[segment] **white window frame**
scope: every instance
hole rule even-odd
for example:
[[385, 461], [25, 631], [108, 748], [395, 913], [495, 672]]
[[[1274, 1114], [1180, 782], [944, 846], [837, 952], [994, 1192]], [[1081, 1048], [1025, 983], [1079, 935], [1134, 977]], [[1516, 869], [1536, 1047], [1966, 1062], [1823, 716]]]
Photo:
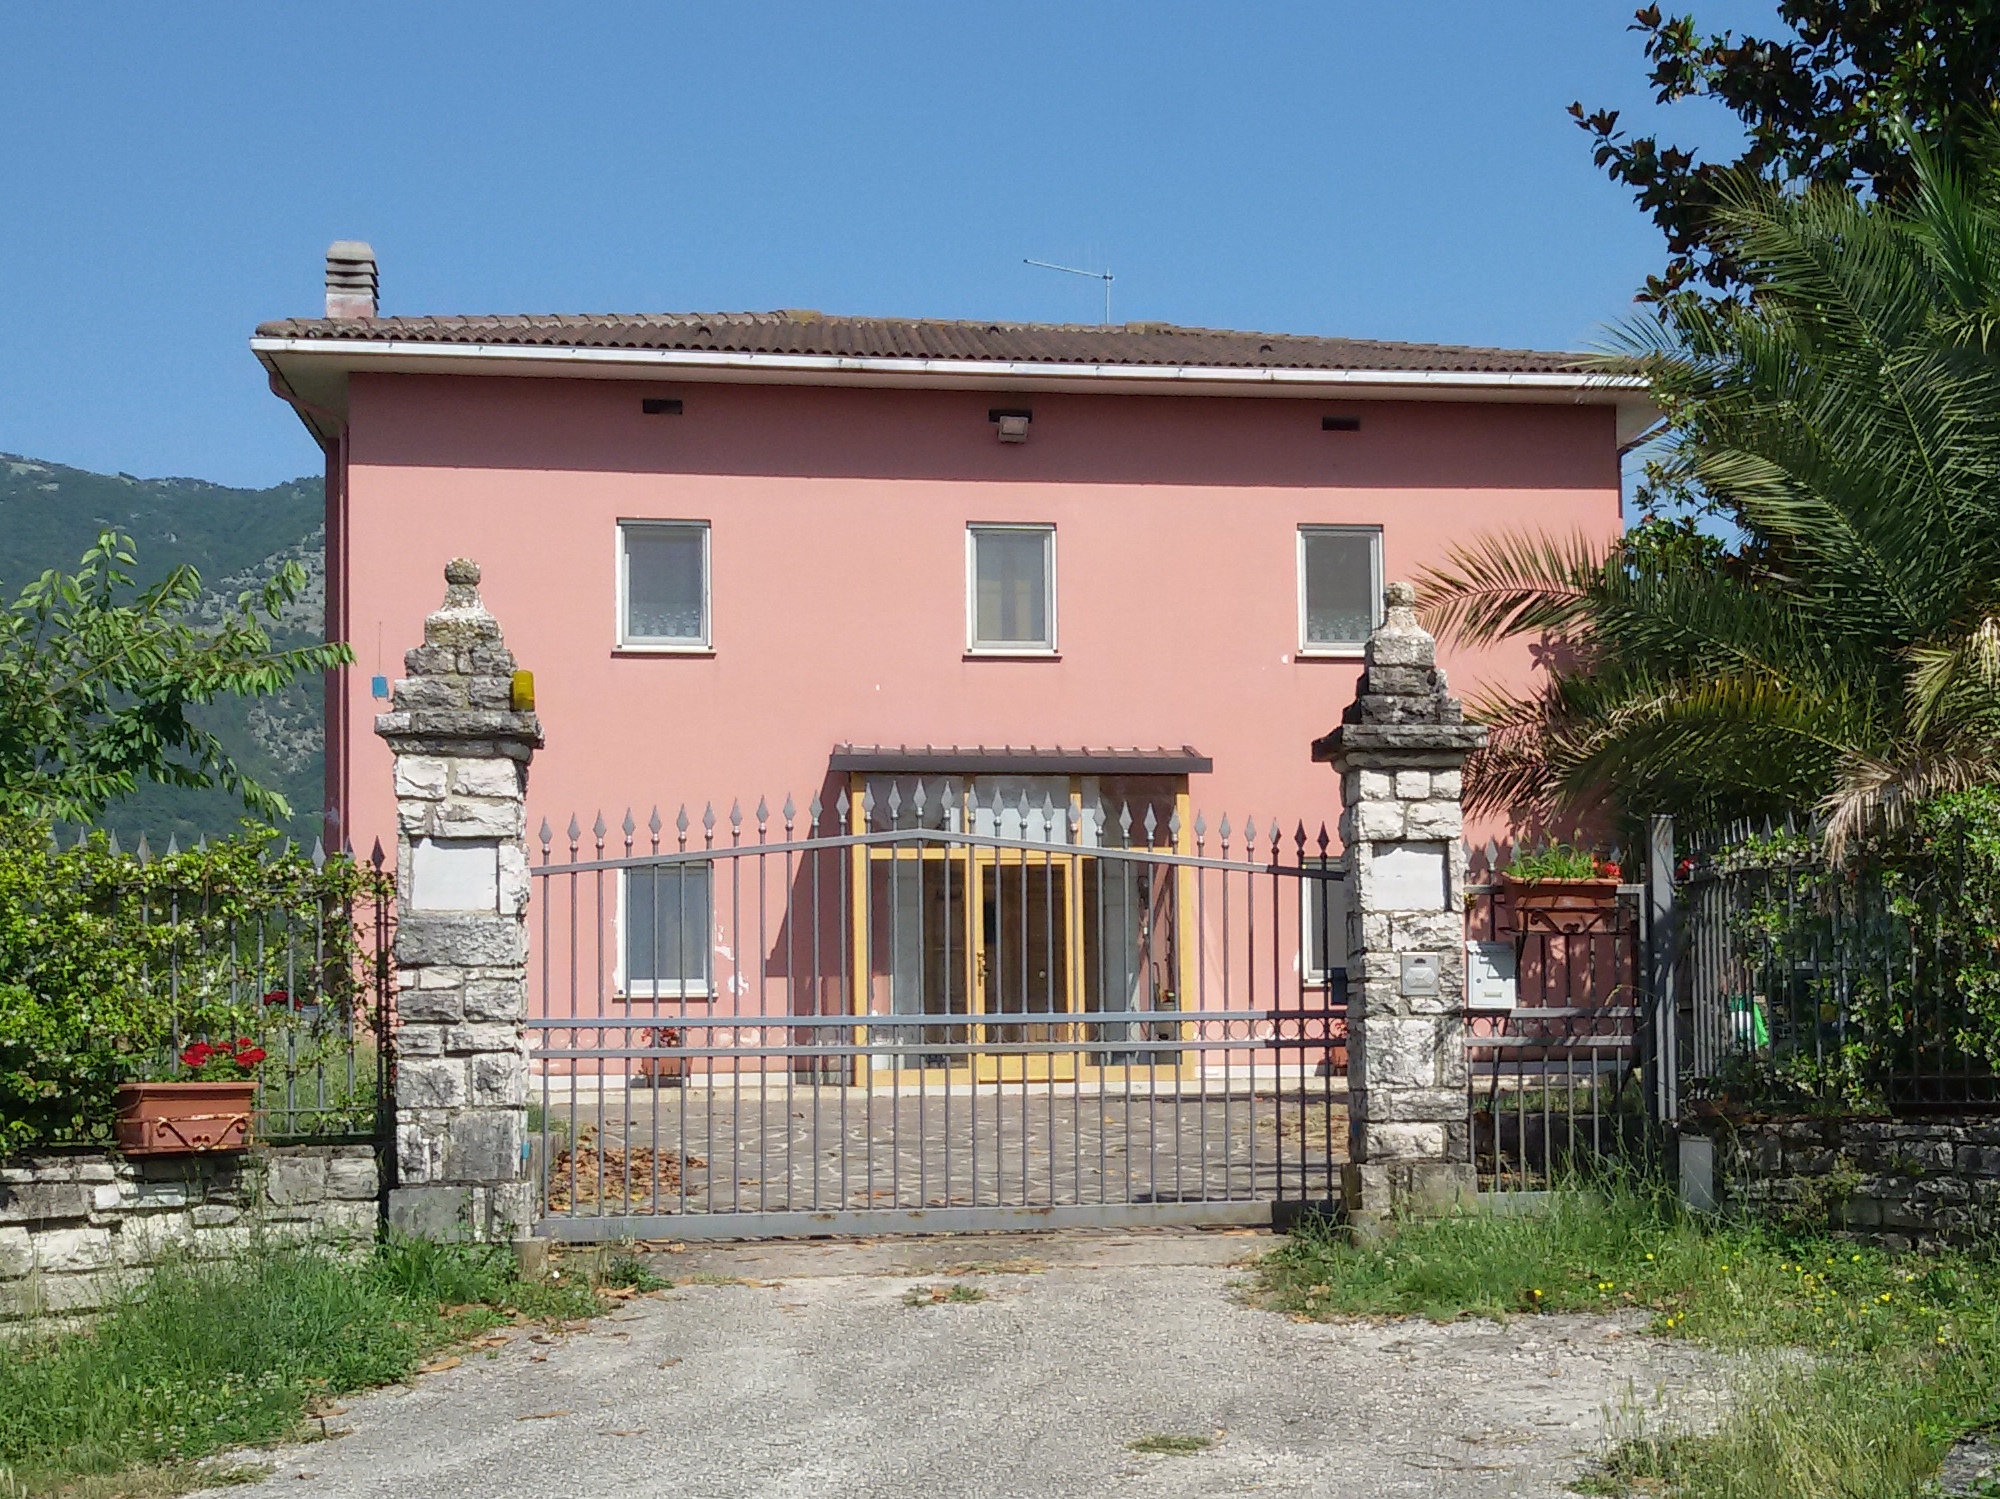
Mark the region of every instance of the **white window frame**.
[[675, 979], [637, 979], [630, 976], [628, 944], [629, 938], [630, 869], [616, 871], [615, 944], [612, 989], [614, 997], [627, 1002], [671, 1000], [685, 1002], [713, 1002], [716, 994], [716, 955], [714, 893], [715, 861], [703, 860], [668, 866], [643, 866], [654, 872], [663, 867], [704, 870], [708, 880], [708, 911], [706, 920], [704, 965], [705, 977], [699, 980]]
[[[966, 528], [966, 654], [973, 656], [998, 657], [1052, 657], [1059, 654], [1057, 601], [1058, 597], [1056, 527], [1053, 523], [970, 522]], [[977, 631], [977, 545], [980, 534], [1009, 531], [1039, 533], [1044, 537], [1047, 643], [980, 643]]]
[[[665, 654], [705, 654], [713, 651], [711, 619], [712, 578], [711, 565], [711, 525], [706, 519], [622, 518], [617, 522], [615, 547], [616, 595], [615, 640], [620, 651]], [[629, 561], [627, 532], [645, 529], [700, 530], [702, 543], [701, 630], [699, 638], [634, 636], [628, 633]]]
[[1383, 619], [1382, 600], [1384, 586], [1383, 529], [1378, 525], [1308, 523], [1298, 526], [1295, 546], [1298, 655], [1305, 657], [1347, 659], [1360, 658], [1366, 643], [1365, 639], [1351, 642], [1308, 642], [1307, 541], [1310, 536], [1328, 534], [1368, 537], [1371, 542], [1371, 625], [1380, 625]]

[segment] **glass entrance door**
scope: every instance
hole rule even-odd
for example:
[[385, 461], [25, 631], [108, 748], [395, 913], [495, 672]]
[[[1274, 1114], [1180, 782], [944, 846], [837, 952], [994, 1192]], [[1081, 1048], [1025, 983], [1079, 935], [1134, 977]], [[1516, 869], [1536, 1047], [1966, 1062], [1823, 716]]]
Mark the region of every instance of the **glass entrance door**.
[[979, 1012], [991, 1017], [1022, 1017], [979, 1027], [978, 1078], [983, 1081], [1018, 1081], [1074, 1078], [1078, 1053], [1064, 1047], [1075, 1042], [1076, 1028], [1059, 1020], [1080, 1008], [1072, 953], [1075, 949], [1072, 859], [1065, 857], [1010, 857], [1005, 852], [974, 862], [977, 911], [974, 986]]
[[894, 1018], [855, 1029], [867, 1052], [856, 1068], [923, 1072], [939, 1082], [1070, 1079], [1087, 1069], [1186, 1067], [1194, 1054], [1180, 1011], [1192, 986], [1197, 956], [1182, 936], [1198, 918], [1191, 883], [1178, 862], [1193, 853], [1182, 792], [1138, 779], [993, 777], [966, 782], [855, 778], [852, 832], [901, 837], [858, 839], [852, 855], [855, 1014]]

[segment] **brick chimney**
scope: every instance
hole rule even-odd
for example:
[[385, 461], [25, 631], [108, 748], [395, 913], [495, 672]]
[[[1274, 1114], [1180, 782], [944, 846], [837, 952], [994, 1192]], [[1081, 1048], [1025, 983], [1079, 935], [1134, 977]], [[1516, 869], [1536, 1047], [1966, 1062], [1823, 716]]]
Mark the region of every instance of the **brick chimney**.
[[328, 248], [325, 265], [325, 314], [328, 319], [375, 318], [378, 313], [378, 268], [373, 250], [366, 242], [338, 241]]

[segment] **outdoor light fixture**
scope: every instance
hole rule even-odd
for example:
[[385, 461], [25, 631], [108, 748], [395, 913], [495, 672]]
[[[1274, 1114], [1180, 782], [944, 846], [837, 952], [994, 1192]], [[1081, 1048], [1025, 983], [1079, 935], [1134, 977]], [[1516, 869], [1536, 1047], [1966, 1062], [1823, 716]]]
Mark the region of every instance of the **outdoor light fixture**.
[[1360, 418], [1356, 416], [1345, 416], [1327, 415], [1322, 418], [1322, 431], [1358, 431], [1361, 425]]
[[649, 415], [683, 415], [683, 401], [678, 398], [642, 398], [642, 413]]
[[1025, 443], [1028, 439], [1028, 429], [1032, 419], [1032, 411], [1025, 409], [994, 409], [989, 411], [989, 421], [996, 425], [998, 440], [1003, 443]]

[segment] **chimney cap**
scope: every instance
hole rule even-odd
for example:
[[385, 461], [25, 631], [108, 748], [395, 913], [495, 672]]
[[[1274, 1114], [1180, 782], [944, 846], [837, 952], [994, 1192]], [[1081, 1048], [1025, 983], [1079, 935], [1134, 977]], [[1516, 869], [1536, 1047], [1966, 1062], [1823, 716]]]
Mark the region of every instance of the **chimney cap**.
[[364, 241], [340, 240], [330, 245], [326, 253], [325, 268], [326, 317], [330, 319], [374, 318], [378, 315], [379, 270], [372, 247]]

